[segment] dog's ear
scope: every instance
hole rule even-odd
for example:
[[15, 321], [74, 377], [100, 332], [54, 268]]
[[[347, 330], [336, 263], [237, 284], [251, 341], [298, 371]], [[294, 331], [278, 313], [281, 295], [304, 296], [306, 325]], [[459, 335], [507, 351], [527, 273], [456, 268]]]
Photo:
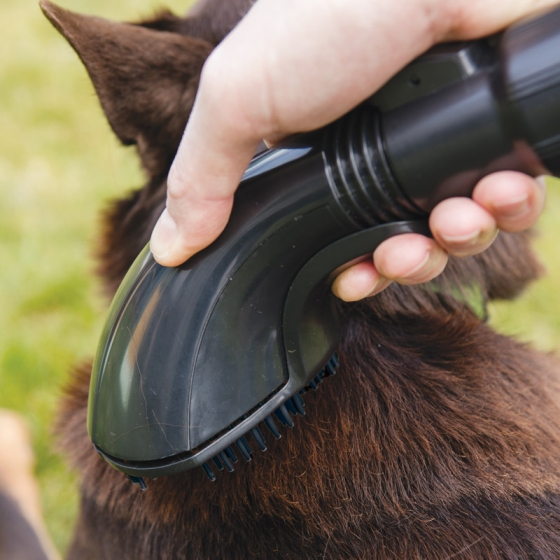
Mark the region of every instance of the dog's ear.
[[138, 25], [113, 22], [95, 17], [78, 14], [65, 10], [46, 0], [42, 0], [41, 7], [46, 16], [70, 43], [86, 66], [111, 127], [125, 145], [136, 144], [145, 169], [151, 178], [166, 175], [177, 149], [194, 100], [202, 67], [212, 48], [209, 43], [179, 34]]

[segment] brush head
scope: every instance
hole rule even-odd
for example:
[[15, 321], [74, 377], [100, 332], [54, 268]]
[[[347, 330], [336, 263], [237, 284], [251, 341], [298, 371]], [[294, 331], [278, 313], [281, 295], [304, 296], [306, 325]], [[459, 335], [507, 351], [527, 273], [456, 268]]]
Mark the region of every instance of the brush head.
[[289, 352], [284, 331], [286, 297], [299, 270], [324, 241], [304, 236], [317, 220], [333, 221], [327, 206], [298, 220], [293, 217], [303, 193], [296, 184], [280, 193], [274, 189], [261, 189], [254, 177], [314, 153], [311, 146], [271, 153], [252, 166], [252, 174], [238, 194], [233, 215], [224, 234], [210, 247], [178, 268], [165, 268], [157, 264], [146, 247], [124, 280], [113, 302], [93, 369], [88, 417], [88, 431], [98, 451], [113, 464], [130, 475], [160, 476], [200, 465], [233, 443], [306, 385], [325, 365], [334, 351], [338, 337], [338, 323], [333, 299], [329, 295], [327, 305], [323, 305], [323, 296]]
[[165, 268], [155, 262], [147, 247], [137, 259], [114, 299], [93, 368], [88, 415], [88, 431], [99, 453], [115, 467], [133, 477], [155, 477], [187, 470], [218, 456], [219, 465], [230, 471], [233, 459], [227, 449], [234, 444], [242, 455], [250, 456], [250, 448], [243, 436], [250, 433], [261, 450], [265, 445], [257, 426], [262, 421], [276, 434], [273, 417], [291, 426], [291, 413], [304, 411], [300, 395], [337, 367], [332, 359], [341, 334], [335, 299], [330, 289], [334, 271], [349, 260], [370, 253], [380, 242], [392, 235], [411, 231], [429, 233], [426, 224], [402, 222], [354, 232], [341, 220], [327, 180], [321, 151], [312, 146], [298, 147], [271, 151], [254, 162], [240, 188], [227, 229], [214, 244], [178, 268]]
[[[254, 422], [256, 415], [263, 421], [302, 388], [302, 375], [290, 376], [282, 336], [282, 301], [264, 302], [249, 281], [247, 286], [249, 299], [242, 298], [235, 276], [224, 281], [226, 289], [209, 289], [209, 278], [202, 282], [195, 276], [206, 267], [175, 269], [160, 267], [146, 250], [131, 272], [114, 302], [102, 348], [95, 363], [89, 412], [89, 430], [97, 449], [112, 462], [121, 464], [129, 475], [146, 474], [144, 468], [159, 475], [199, 464], [224, 451], [217, 448], [235, 444], [248, 429], [244, 424]], [[318, 352], [328, 354], [316, 358], [319, 370], [329, 358], [334, 342]], [[322, 339], [334, 335], [333, 328], [327, 327], [319, 337], [319, 347]], [[222, 462], [227, 468], [230, 464], [224, 455]], [[326, 325], [337, 325], [334, 319]]]

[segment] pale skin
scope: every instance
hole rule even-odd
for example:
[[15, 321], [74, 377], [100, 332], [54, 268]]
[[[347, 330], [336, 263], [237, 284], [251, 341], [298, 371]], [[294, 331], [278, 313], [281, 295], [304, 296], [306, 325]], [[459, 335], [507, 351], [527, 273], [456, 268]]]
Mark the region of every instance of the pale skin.
[[[342, 0], [259, 0], [236, 28], [212, 53], [204, 68], [196, 101], [168, 180], [167, 206], [152, 234], [151, 249], [157, 261], [166, 266], [177, 266], [211, 243], [221, 233], [229, 217], [236, 188], [261, 138], [271, 144], [290, 134], [319, 128], [338, 118], [380, 88], [398, 70], [437, 42], [475, 38], [489, 35], [526, 16], [558, 4], [556, 0]], [[456, 198], [441, 202], [430, 214], [430, 226], [434, 239], [412, 234], [399, 236], [383, 242], [371, 257], [345, 270], [333, 283], [333, 292], [344, 301], [355, 301], [378, 293], [393, 281], [406, 284], [421, 283], [432, 279], [444, 270], [449, 255], [464, 257], [483, 251], [491, 244], [499, 229], [517, 232], [533, 225], [542, 211], [545, 198], [544, 182], [516, 172], [498, 172], [483, 178], [475, 188], [472, 199]]]

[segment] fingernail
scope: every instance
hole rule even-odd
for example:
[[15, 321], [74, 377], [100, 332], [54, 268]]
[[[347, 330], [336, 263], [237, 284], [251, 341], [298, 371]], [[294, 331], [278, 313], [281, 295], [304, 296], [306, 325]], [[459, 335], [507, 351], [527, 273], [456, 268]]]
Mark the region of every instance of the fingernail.
[[[451, 254], [457, 257], [463, 257], [470, 256], [480, 251], [490, 245], [494, 241], [499, 231], [497, 227], [480, 231], [478, 230], [472, 233], [461, 236], [452, 237], [440, 234], [442, 239], [445, 241]], [[435, 269], [441, 260], [437, 260], [433, 267]]]
[[[478, 242], [482, 232], [478, 229], [477, 230], [470, 232], [466, 234], [456, 236], [452, 236], [440, 233], [441, 238], [447, 243], [452, 244], [460, 244], [464, 246], [469, 246], [474, 245]], [[428, 256], [429, 259], [429, 253]]]
[[173, 245], [177, 234], [177, 227], [174, 221], [170, 215], [167, 209], [165, 209], [155, 226], [150, 243], [150, 250], [156, 259], [163, 257], [169, 252]]
[[493, 205], [496, 212], [502, 218], [519, 218], [530, 212], [529, 195], [526, 193], [515, 199], [511, 199], [503, 202], [503, 203], [498, 202]]
[[388, 279], [384, 277], [380, 276], [372, 289], [360, 298], [361, 299], [369, 297], [376, 295], [382, 291], [392, 283], [392, 280]]
[[405, 278], [399, 279], [398, 282], [402, 284], [411, 284], [430, 280], [442, 271], [447, 261], [447, 256], [445, 252], [440, 250], [432, 250], [428, 250], [424, 259], [415, 267], [407, 273]]

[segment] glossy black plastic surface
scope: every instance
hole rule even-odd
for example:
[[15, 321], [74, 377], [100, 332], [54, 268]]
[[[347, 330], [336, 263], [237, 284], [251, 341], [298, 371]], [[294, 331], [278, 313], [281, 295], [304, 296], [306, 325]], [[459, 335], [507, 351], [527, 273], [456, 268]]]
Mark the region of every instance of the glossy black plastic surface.
[[457, 195], [468, 196], [481, 176], [503, 168], [539, 174], [544, 164], [554, 171], [560, 168], [560, 10], [510, 30], [490, 41], [445, 46], [415, 61], [368, 102], [326, 129], [289, 140], [283, 147], [265, 152], [252, 163], [237, 193], [232, 216], [226, 230], [214, 244], [176, 269], [162, 268], [145, 249], [129, 272], [113, 303], [94, 366], [87, 428], [98, 451], [114, 465], [131, 476], [158, 476], [193, 468], [216, 456], [256, 426], [313, 379], [333, 354], [339, 338], [339, 325], [330, 285], [332, 272], [347, 261], [371, 252], [384, 238], [407, 231], [427, 232], [421, 218], [441, 199]]
[[[146, 357], [150, 360], [154, 352], [138, 352], [139, 347], [128, 342], [136, 336], [122, 338], [130, 344], [125, 348], [109, 348], [109, 354], [126, 355], [134, 363], [127, 381], [137, 388], [136, 409], [134, 414], [121, 408], [134, 423], [118, 422], [118, 416], [104, 415], [104, 420], [114, 422], [111, 426], [100, 424], [97, 417], [90, 418], [98, 432], [94, 442], [99, 452], [114, 465], [128, 474], [154, 477], [178, 472], [201, 465], [235, 442], [278, 409], [283, 403], [308, 384], [328, 361], [337, 345], [340, 335], [334, 297], [330, 290], [332, 271], [352, 259], [362, 256], [393, 235], [415, 232], [430, 235], [425, 220], [387, 224], [358, 232], [329, 244], [302, 266], [290, 283], [283, 297], [276, 298], [282, 302], [280, 328], [276, 330], [278, 316], [270, 316], [269, 331], [282, 341], [284, 360], [264, 359], [265, 366], [271, 367], [269, 375], [261, 374], [263, 381], [273, 380], [271, 394], [256, 393], [261, 386], [259, 378], [250, 385], [241, 367], [251, 365], [252, 353], [237, 348], [237, 354], [218, 370], [206, 367], [195, 359], [196, 368], [186, 371], [193, 389], [175, 374], [171, 381], [184, 383], [176, 386], [176, 395], [184, 400], [174, 414], [197, 414], [208, 425], [214, 426], [215, 433], [221, 432], [217, 439], [193, 440], [198, 433], [196, 422], [170, 425], [165, 415], [174, 401], [169, 398], [169, 390], [162, 399], [154, 386], [168, 382], [169, 376], [157, 376], [145, 369]], [[126, 317], [125, 331], [139, 332], [146, 347], [163, 344], [169, 347], [183, 347], [182, 341], [160, 326], [154, 331], [145, 328], [151, 321], [151, 309], [143, 308], [134, 321]], [[221, 389], [204, 393], [196, 376], [204, 375], [204, 382], [224, 383], [224, 373], [236, 372], [230, 378], [228, 388], [233, 396], [243, 391], [253, 399], [240, 415], [236, 410], [232, 395], [224, 402]], [[121, 397], [122, 374], [107, 379], [97, 378], [97, 385], [114, 391], [115, 407]], [[122, 440], [136, 441], [138, 432], [144, 447], [135, 455], [124, 456]], [[237, 340], [241, 343], [263, 327], [263, 321], [236, 331]], [[111, 453], [110, 444], [101, 445], [102, 431], [115, 427], [126, 431], [109, 433], [109, 439], [115, 442], [119, 455]], [[148, 290], [162, 284], [158, 281], [155, 285], [148, 276], [140, 275], [135, 279]], [[132, 288], [131, 297], [121, 302], [126, 310], [134, 309], [139, 303]], [[171, 270], [161, 267], [148, 257], [143, 269], [157, 268], [165, 272]], [[166, 421], [150, 422], [149, 411], [155, 416], [163, 416]], [[232, 296], [237, 306], [235, 295], [222, 295], [221, 302]], [[102, 365], [102, 372], [112, 371], [110, 365]], [[257, 406], [247, 418], [240, 417]], [[235, 322], [229, 320], [226, 324], [233, 329]], [[175, 443], [174, 453], [166, 452]], [[157, 300], [162, 295], [153, 293]], [[253, 305], [248, 295], [248, 306]], [[160, 337], [172, 340], [163, 342]], [[153, 456], [160, 450], [161, 456]], [[179, 316], [180, 310], [172, 313]], [[117, 329], [121, 328], [117, 319]]]
[[[330, 189], [321, 177], [323, 168], [321, 152], [307, 149], [301, 157], [275, 170], [275, 178], [284, 195], [278, 197], [276, 189], [262, 188], [255, 177], [247, 181], [238, 193], [233, 214], [226, 230], [217, 242], [177, 269], [160, 267], [147, 252], [138, 259], [143, 262], [139, 275], [135, 270], [126, 280], [127, 289], [119, 292], [109, 318], [110, 330], [103, 335], [108, 342], [100, 352], [94, 367], [91, 392], [96, 395], [89, 412], [89, 428], [93, 441], [110, 455], [133, 461], [153, 460], [195, 448], [236, 420], [288, 380], [282, 330], [282, 308], [292, 280], [308, 258], [329, 243], [352, 232], [348, 225], [340, 221], [329, 205]], [[318, 236], [308, 236], [309, 231], [318, 231]], [[317, 363], [314, 374], [325, 364]]]

